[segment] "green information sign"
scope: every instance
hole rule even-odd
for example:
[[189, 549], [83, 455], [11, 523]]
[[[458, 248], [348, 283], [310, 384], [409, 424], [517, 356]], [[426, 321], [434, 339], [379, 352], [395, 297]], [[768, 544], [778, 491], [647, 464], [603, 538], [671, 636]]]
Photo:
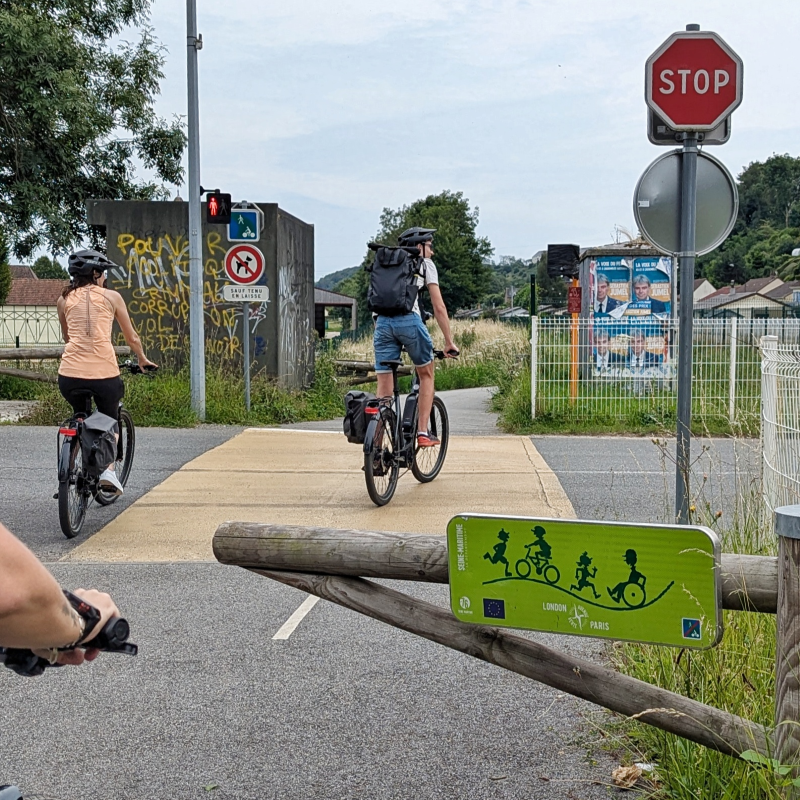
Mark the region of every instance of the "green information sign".
[[704, 527], [653, 525], [462, 514], [453, 518], [447, 526], [451, 607], [456, 617], [464, 622], [695, 648], [716, 646], [722, 635], [721, 592], [717, 566], [720, 560], [720, 543], [714, 532]]

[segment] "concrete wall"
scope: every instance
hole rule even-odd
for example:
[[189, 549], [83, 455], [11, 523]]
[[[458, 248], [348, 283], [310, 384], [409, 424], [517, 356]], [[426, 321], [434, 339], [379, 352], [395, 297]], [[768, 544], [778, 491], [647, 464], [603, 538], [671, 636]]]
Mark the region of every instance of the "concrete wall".
[[[313, 326], [313, 227], [287, 214], [275, 204], [258, 204], [265, 215], [260, 240], [252, 242], [265, 256], [265, 277], [259, 282], [269, 288], [269, 301], [249, 305], [249, 319], [245, 322], [243, 304], [223, 301], [223, 286], [231, 282], [224, 270], [224, 256], [233, 243], [227, 241], [227, 226], [205, 224], [205, 207], [202, 211], [203, 285], [207, 362], [242, 369], [243, 335], [249, 335], [254, 372], [261, 369], [290, 388], [300, 388], [313, 380], [313, 343], [310, 337]], [[188, 360], [189, 275], [188, 206], [183, 202], [88, 201], [88, 223], [106, 228], [107, 255], [121, 267], [110, 272], [110, 286], [123, 294], [148, 356], [169, 366], [180, 366]]]

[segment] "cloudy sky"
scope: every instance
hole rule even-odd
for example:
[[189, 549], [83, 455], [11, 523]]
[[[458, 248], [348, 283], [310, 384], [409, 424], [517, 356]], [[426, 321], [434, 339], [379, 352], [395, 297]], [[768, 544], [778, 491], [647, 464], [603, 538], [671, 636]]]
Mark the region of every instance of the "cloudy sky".
[[[709, 149], [737, 176], [746, 165], [775, 153], [800, 154], [799, 48], [800, 2], [785, 0], [706, 0], [689, 15], [686, 4], [633, 0], [392, 0], [318, 0], [197, 2], [198, 28], [205, 40], [200, 62], [201, 183], [251, 201], [278, 202], [285, 210], [315, 225], [317, 277], [359, 262], [384, 207], [396, 208], [445, 189], [462, 192], [480, 211], [479, 234], [489, 237], [496, 254], [527, 258], [550, 242], [570, 241], [587, 247], [612, 241], [616, 224], [633, 229], [632, 195], [639, 176], [653, 159], [667, 151], [648, 143], [643, 93], [645, 60], [669, 34], [693, 22], [720, 34], [744, 60], [744, 101], [734, 115], [731, 142]], [[152, 25], [168, 52], [158, 111], [164, 116], [186, 113], [186, 0], [153, 0]]]

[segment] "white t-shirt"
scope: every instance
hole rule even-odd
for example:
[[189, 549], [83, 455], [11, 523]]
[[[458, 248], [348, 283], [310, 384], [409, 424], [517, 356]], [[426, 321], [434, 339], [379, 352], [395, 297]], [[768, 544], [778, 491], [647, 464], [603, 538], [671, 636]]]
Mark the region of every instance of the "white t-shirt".
[[[438, 271], [433, 261], [429, 258], [424, 258], [421, 263], [422, 274], [417, 277], [417, 285], [420, 290], [425, 286], [432, 284], [439, 285], [438, 276]], [[421, 316], [418, 297], [414, 302], [413, 312]]]

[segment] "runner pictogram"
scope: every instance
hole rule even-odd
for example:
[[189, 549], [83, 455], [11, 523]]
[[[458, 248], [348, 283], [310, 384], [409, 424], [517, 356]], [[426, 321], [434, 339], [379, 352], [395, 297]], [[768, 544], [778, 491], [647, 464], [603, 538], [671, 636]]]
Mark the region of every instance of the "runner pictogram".
[[258, 281], [264, 273], [265, 261], [263, 253], [255, 246], [248, 244], [237, 244], [229, 249], [225, 256], [224, 263], [227, 276], [237, 284], [252, 284]]

